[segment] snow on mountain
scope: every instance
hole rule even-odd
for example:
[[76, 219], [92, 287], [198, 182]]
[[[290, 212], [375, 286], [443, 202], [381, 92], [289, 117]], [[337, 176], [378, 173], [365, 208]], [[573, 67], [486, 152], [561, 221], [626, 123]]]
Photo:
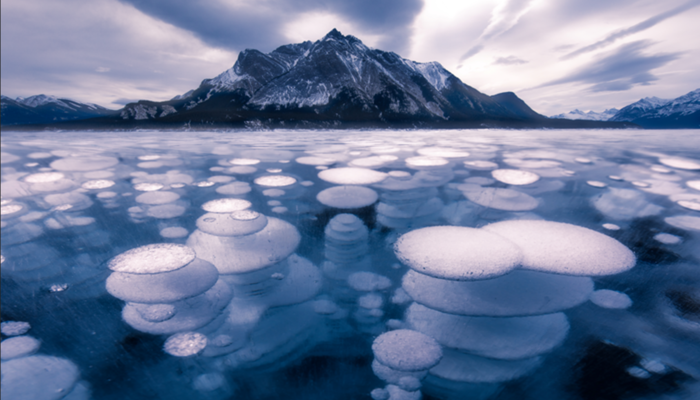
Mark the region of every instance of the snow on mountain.
[[68, 99], [40, 94], [25, 98], [19, 97], [12, 99], [6, 96], [2, 96], [2, 125], [36, 124], [83, 119], [110, 115], [116, 112], [97, 105], [89, 103], [81, 103]]
[[635, 123], [647, 128], [654, 128], [658, 129], [671, 128], [700, 128], [700, 89], [697, 89], [684, 95], [672, 100], [665, 100], [654, 97], [642, 99], [623, 108], [614, 116], [611, 119], [611, 121], [627, 121]]
[[611, 108], [601, 112], [590, 111], [586, 112], [576, 109], [567, 113], [560, 114], [549, 117], [555, 119], [583, 120], [603, 121], [607, 121], [615, 115], [619, 110], [615, 108]]
[[686, 116], [694, 113], [700, 110], [700, 89], [697, 89], [687, 94], [665, 103], [656, 108], [656, 115], [667, 117], [676, 114], [683, 116]]

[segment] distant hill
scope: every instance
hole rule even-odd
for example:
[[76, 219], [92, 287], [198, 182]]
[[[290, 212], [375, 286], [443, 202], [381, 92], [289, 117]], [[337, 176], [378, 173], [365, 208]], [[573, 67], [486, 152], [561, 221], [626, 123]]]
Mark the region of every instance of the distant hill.
[[626, 106], [619, 110], [613, 108], [600, 113], [590, 111], [586, 113], [579, 110], [575, 110], [568, 113], [556, 115], [549, 118], [580, 120], [591, 120], [625, 122], [630, 122], [648, 129], [700, 129], [700, 88], [684, 95], [672, 100], [655, 97], [647, 97]]
[[45, 124], [63, 121], [69, 121], [93, 118], [104, 116], [116, 115], [117, 111], [107, 109], [95, 104], [86, 104], [77, 102], [67, 99], [60, 99], [53, 96], [48, 96], [42, 94], [29, 97], [13, 99], [3, 95], [0, 100], [0, 123], [4, 126], [27, 124]]

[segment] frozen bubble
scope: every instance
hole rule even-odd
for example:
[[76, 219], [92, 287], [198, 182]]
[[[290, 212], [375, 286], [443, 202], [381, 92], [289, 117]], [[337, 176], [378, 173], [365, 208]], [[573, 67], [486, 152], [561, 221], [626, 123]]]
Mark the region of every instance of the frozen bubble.
[[272, 207], [277, 206], [279, 206], [283, 204], [279, 201], [275, 200], [271, 200], [267, 202], [268, 205]]
[[115, 185], [115, 182], [111, 180], [92, 180], [90, 181], [84, 182], [81, 186], [86, 189], [103, 189], [108, 188]]
[[655, 240], [662, 243], [671, 245], [680, 243], [683, 240], [679, 237], [671, 234], [665, 233], [659, 233], [654, 236]]
[[490, 208], [509, 211], [527, 211], [535, 209], [539, 204], [538, 200], [527, 194], [512, 189], [494, 188], [482, 188], [476, 184], [474, 188], [468, 187], [468, 184], [460, 185], [460, 191], [461, 189], [467, 199], [477, 204]]
[[335, 168], [322, 171], [318, 174], [318, 177], [323, 180], [332, 183], [342, 185], [368, 185], [381, 182], [386, 179], [388, 175], [386, 173], [375, 171], [371, 169], [350, 167], [344, 168]]
[[162, 157], [159, 155], [151, 154], [149, 155], [143, 155], [138, 157], [139, 160], [144, 161], [154, 161], [159, 159]]
[[46, 195], [43, 200], [50, 205], [55, 206], [57, 210], [65, 210], [69, 209], [78, 210], [84, 209], [89, 207], [94, 203], [86, 195], [76, 192], [70, 192], [66, 193]]
[[228, 176], [216, 175], [218, 176], [213, 176], [208, 178], [207, 180], [210, 182], [219, 183], [226, 183], [230, 182], [235, 179], [233, 178]]
[[281, 207], [277, 206], [279, 207], [273, 207], [271, 210], [272, 212], [280, 214], [285, 213], [289, 210], [288, 209], [287, 207]]
[[670, 157], [668, 158], [660, 158], [659, 161], [663, 164], [670, 167], [678, 169], [689, 170], [700, 170], [700, 161], [690, 159], [678, 157]]
[[226, 168], [218, 166], [213, 167], [209, 168], [210, 171], [215, 172], [222, 172], [226, 170]]
[[[106, 279], [106, 289], [113, 296], [128, 302], [153, 304], [158, 303], [167, 303], [182, 300], [202, 294], [214, 286], [218, 278], [218, 270], [209, 262], [200, 259], [196, 259], [183, 267], [175, 270], [156, 273], [132, 273], [114, 272]], [[156, 270], [152, 266], [150, 270]]]
[[406, 376], [399, 379], [399, 383], [398, 386], [403, 390], [411, 392], [417, 391], [422, 385], [419, 379], [413, 376]]
[[210, 187], [216, 184], [214, 183], [216, 182], [206, 181], [199, 181], [201, 182], [196, 182], [192, 184], [193, 186], [200, 187]]
[[60, 171], [69, 171], [82, 172], [100, 170], [109, 168], [119, 164], [119, 160], [117, 158], [105, 156], [84, 156], [82, 157], [77, 157], [65, 158], [54, 161], [49, 165], [54, 169]]
[[640, 366], [646, 370], [650, 372], [658, 374], [662, 374], [667, 371], [667, 367], [661, 362], [657, 360], [642, 359], [640, 362]]
[[14, 214], [24, 209], [24, 206], [20, 204], [7, 204], [9, 205], [4, 205], [0, 207], [0, 215], [9, 215]]
[[685, 208], [696, 211], [700, 211], [700, 201], [699, 201], [695, 199], [691, 200], [680, 200], [676, 203]]
[[329, 166], [335, 163], [337, 161], [330, 158], [311, 156], [307, 156], [303, 157], [300, 157], [295, 160], [298, 164], [317, 166]]
[[612, 180], [619, 181], [621, 181], [625, 179], [621, 177], [616, 175], [609, 175], [608, 178]]
[[145, 169], [151, 169], [160, 168], [164, 166], [165, 164], [161, 161], [148, 161], [144, 162], [137, 163], [137, 167]]
[[497, 180], [504, 183], [512, 185], [527, 185], [535, 182], [540, 179], [539, 175], [531, 172], [527, 171], [508, 169], [498, 169], [491, 172], [491, 175]]
[[160, 322], [168, 320], [176, 314], [176, 310], [174, 304], [144, 304], [134, 303], [133, 306], [141, 316], [143, 318], [148, 321], [153, 322]]
[[616, 231], [621, 229], [620, 228], [618, 225], [610, 223], [605, 223], [601, 225], [603, 226], [602, 227], [608, 230]]
[[259, 164], [261, 162], [259, 159], [247, 158], [236, 158], [229, 160], [230, 161], [228, 162], [234, 165], [246, 166], [255, 165]]
[[300, 182], [301, 185], [307, 187], [313, 186], [314, 184], [314, 182], [312, 181], [304, 181]]
[[470, 156], [469, 152], [457, 150], [451, 148], [437, 147], [427, 147], [420, 149], [416, 152], [422, 156], [427, 156], [447, 158], [464, 158]]
[[19, 336], [3, 340], [0, 345], [1, 349], [1, 359], [4, 361], [15, 358], [24, 357], [36, 353], [40, 346], [40, 342], [36, 339], [30, 336]]
[[588, 158], [582, 157], [576, 157], [575, 160], [577, 163], [586, 164], [591, 164], [592, 162], [592, 160]]
[[38, 163], [34, 162], [30, 163], [26, 163], [25, 166], [28, 167], [35, 167], [39, 165]]
[[336, 303], [327, 299], [321, 299], [314, 301], [314, 311], [319, 314], [324, 315], [331, 315], [336, 313], [339, 309]]
[[441, 344], [448, 347], [461, 350], [484, 357], [513, 360], [531, 357], [550, 351], [563, 342], [569, 331], [569, 322], [562, 312], [542, 315], [504, 318], [500, 317], [466, 316], [448, 314], [428, 308], [417, 303], [413, 303], [406, 312], [406, 321], [410, 327], [431, 337]]
[[50, 153], [44, 152], [34, 152], [27, 155], [27, 157], [31, 159], [41, 159], [50, 158], [54, 156]]
[[495, 183], [495, 180], [490, 178], [482, 177], [472, 177], [464, 179], [464, 183], [477, 184], [475, 185], [486, 186]]
[[453, 281], [435, 278], [410, 270], [403, 276], [402, 288], [417, 302], [433, 309], [453, 314], [480, 316], [519, 316], [544, 314], [566, 310], [586, 302], [593, 291], [593, 283], [590, 278], [561, 275], [516, 269], [508, 274], [491, 279], [472, 281]]
[[277, 218], [267, 217], [268, 224], [261, 231], [245, 236], [216, 236], [197, 230], [192, 233], [188, 239], [187, 244], [197, 251], [197, 257], [213, 263], [222, 274], [238, 274], [255, 271], [279, 262], [290, 256], [299, 244], [301, 237], [297, 229], [292, 225]]
[[287, 193], [283, 190], [279, 189], [267, 189], [262, 191], [262, 194], [267, 197], [280, 197], [285, 195]]
[[611, 309], [624, 309], [629, 308], [632, 304], [632, 300], [626, 294], [616, 291], [605, 289], [593, 291], [590, 297], [591, 302], [602, 308]]
[[184, 245], [163, 243], [148, 245], [132, 249], [117, 256], [111, 260], [108, 266], [113, 271], [131, 274], [155, 274], [177, 270], [191, 263], [196, 257], [194, 250]]
[[236, 166], [229, 168], [227, 171], [228, 173], [244, 175], [249, 174], [255, 173], [257, 170], [257, 168], [250, 166]]
[[2, 362], [2, 398], [6, 400], [12, 399], [33, 400], [56, 400], [64, 398], [74, 387], [79, 377], [79, 371], [76, 365], [67, 359], [42, 355], [34, 355], [18, 358]]
[[117, 196], [117, 193], [115, 192], [109, 191], [105, 191], [97, 194], [96, 197], [100, 199], [109, 199], [113, 198]]
[[251, 210], [243, 210], [239, 211], [234, 211], [230, 213], [208, 213], [198, 218], [196, 222], [197, 228], [206, 233], [218, 236], [240, 236], [249, 235], [261, 231], [267, 224], [267, 217], [261, 214]]
[[631, 367], [630, 367], [626, 370], [628, 374], [636, 378], [641, 379], [647, 379], [651, 377], [651, 374], [647, 371], [639, 367], [635, 366]]
[[655, 172], [666, 174], [670, 173], [673, 171], [669, 169], [662, 166], [656, 165], [655, 165], [650, 168], [650, 169]]
[[434, 366], [439, 362], [443, 355], [441, 347], [436, 340], [431, 337], [416, 331], [404, 329], [393, 330], [380, 335], [373, 341], [372, 350], [376, 359], [383, 365], [398, 371], [417, 371], [426, 370]]
[[380, 388], [376, 388], [371, 391], [370, 395], [373, 400], [389, 400], [391, 395], [390, 394], [387, 390]]
[[678, 216], [667, 217], [663, 220], [670, 225], [685, 230], [700, 231], [700, 217], [691, 216], [685, 215], [680, 215]]
[[164, 228], [160, 230], [160, 236], [170, 239], [174, 239], [184, 237], [190, 234], [188, 230], [180, 226], [169, 226], [171, 227]]
[[511, 166], [519, 168], [540, 169], [547, 169], [559, 167], [562, 164], [558, 161], [550, 160], [522, 159], [518, 158], [507, 158], [502, 161], [507, 164]]
[[368, 309], [376, 309], [381, 308], [383, 304], [383, 300], [382, 296], [376, 293], [370, 293], [360, 296], [358, 299], [358, 305], [363, 308]]
[[207, 346], [207, 339], [205, 335], [195, 332], [182, 332], [171, 336], [166, 341], [164, 345], [164, 351], [169, 354], [178, 357], [185, 357], [195, 355], [202, 351]]
[[388, 277], [370, 272], [357, 272], [350, 275], [347, 281], [349, 286], [355, 290], [365, 292], [387, 290], [392, 284]]
[[365, 207], [375, 203], [379, 197], [376, 191], [362, 186], [337, 186], [320, 191], [316, 198], [322, 204], [331, 207], [342, 209], [351, 209]]
[[225, 378], [221, 373], [215, 372], [211, 372], [209, 373], [205, 373], [198, 376], [194, 379], [193, 386], [194, 389], [199, 391], [206, 392], [213, 391], [226, 385]]
[[173, 183], [175, 184], [171, 184], [170, 187], [173, 188], [178, 189], [176, 188], [181, 188], [185, 186], [185, 184], [181, 183]]
[[181, 197], [177, 193], [165, 191], [154, 191], [152, 192], [148, 192], [141, 194], [135, 198], [135, 202], [143, 204], [154, 205], [165, 204], [173, 202], [179, 199]]
[[598, 188], [603, 188], [607, 186], [607, 184], [603, 182], [590, 180], [586, 182], [589, 186], [590, 186]]
[[148, 208], [147, 213], [151, 217], [159, 219], [166, 219], [179, 217], [185, 213], [186, 209], [184, 206], [177, 205], [173, 204], [166, 204], [164, 205], [159, 205]]
[[30, 175], [24, 178], [24, 181], [30, 183], [46, 183], [59, 181], [65, 177], [64, 173], [56, 172], [45, 172], [43, 173], [39, 173]]
[[494, 223], [486, 226], [483, 229], [501, 236], [520, 247], [523, 255], [522, 264], [523, 268], [545, 272], [584, 276], [595, 276], [616, 274], [631, 269], [636, 264], [636, 258], [630, 250], [618, 241], [604, 234], [582, 227], [570, 224], [546, 221], [524, 220], [513, 220]]
[[692, 181], [687, 181], [686, 184], [689, 187], [693, 189], [698, 190], [700, 191], [700, 180], [690, 180]]
[[437, 226], [414, 230], [401, 236], [397, 241], [394, 247], [396, 255], [402, 262], [418, 272], [438, 278], [460, 280], [486, 279], [502, 275], [514, 269], [520, 264], [522, 257], [521, 250], [511, 242], [498, 235], [479, 229], [451, 226]]
[[248, 193], [252, 190], [248, 182], [233, 182], [216, 188], [216, 193], [233, 196], [239, 196]]
[[596, 209], [608, 217], [615, 220], [629, 220], [640, 217], [655, 215], [661, 212], [663, 208], [647, 201], [644, 194], [636, 190], [616, 188], [609, 188], [606, 192], [593, 198], [591, 201]]
[[387, 164], [398, 160], [398, 157], [390, 155], [383, 155], [379, 156], [375, 156], [355, 159], [348, 164], [353, 167], [368, 168], [377, 168], [385, 166]]
[[406, 158], [405, 162], [408, 167], [411, 168], [417, 169], [429, 167], [441, 167], [449, 164], [448, 160], [442, 157], [436, 156], [418, 156], [414, 157]]
[[410, 172], [406, 171], [399, 170], [396, 170], [388, 172], [388, 174], [391, 178], [399, 180], [410, 180], [412, 176]]
[[218, 199], [207, 202], [202, 205], [202, 209], [208, 212], [215, 213], [229, 213], [244, 210], [250, 208], [252, 205], [252, 203], [246, 200], [241, 199], [229, 198], [225, 198], [223, 199]]
[[646, 188], [650, 186], [650, 184], [646, 182], [640, 181], [631, 181], [632, 185], [643, 188]]
[[163, 188], [164, 186], [163, 184], [157, 183], [143, 182], [145, 183], [140, 183], [136, 184], [133, 186], [135, 190], [140, 191], [149, 192], [153, 191], [157, 191]]
[[28, 322], [20, 321], [5, 321], [0, 324], [0, 330], [2, 334], [8, 336], [12, 336], [23, 335], [29, 331], [31, 327]]
[[430, 371], [431, 375], [456, 382], [487, 383], [494, 383], [510, 381], [520, 377], [530, 372], [539, 366], [542, 362], [542, 357], [537, 357], [527, 358], [519, 360], [501, 360], [482, 357], [446, 348], [443, 349], [444, 357], [437, 366], [433, 367]]
[[0, 152], [0, 164], [4, 164], [14, 162], [21, 159], [20, 157], [10, 153], [4, 152]]
[[279, 175], [271, 175], [267, 176], [263, 176], [255, 179], [253, 182], [261, 186], [270, 187], [283, 187], [291, 185], [297, 182], [297, 180], [291, 176]]
[[490, 161], [478, 160], [473, 161], [464, 161], [463, 163], [466, 168], [474, 170], [492, 170], [498, 168], [498, 164]]
[[315, 168], [318, 170], [325, 170], [329, 168], [326, 166], [316, 166]]

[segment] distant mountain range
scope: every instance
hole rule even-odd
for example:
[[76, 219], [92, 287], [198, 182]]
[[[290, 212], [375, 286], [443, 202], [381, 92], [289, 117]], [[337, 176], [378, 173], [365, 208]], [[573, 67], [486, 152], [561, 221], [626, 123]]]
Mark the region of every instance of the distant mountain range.
[[649, 129], [676, 129], [680, 128], [691, 129], [700, 129], [700, 88], [672, 100], [655, 97], [648, 97], [626, 106], [619, 110], [613, 108], [600, 113], [590, 111], [585, 113], [577, 109], [565, 114], [561, 114], [549, 117], [559, 119], [611, 121], [630, 122]]
[[64, 129], [85, 129], [176, 128], [187, 126], [317, 128], [370, 127], [478, 128], [483, 127], [544, 128], [621, 128], [638, 126], [625, 120], [571, 119], [566, 117], [553, 119], [538, 114], [512, 92], [488, 96], [467, 85], [436, 62], [420, 63], [405, 59], [394, 53], [369, 48], [353, 36], [345, 36], [334, 29], [319, 41], [285, 45], [267, 54], [251, 49], [242, 51], [233, 67], [214, 78], [203, 80], [199, 87], [168, 101], [159, 102], [143, 100], [128, 104], [120, 110], [114, 111], [97, 106], [42, 95], [24, 99], [2, 98], [2, 125], [34, 124], [26, 129], [40, 129], [48, 126]]
[[1, 96], [0, 106], [1, 114], [0, 121], [3, 126], [8, 125], [37, 124], [48, 124], [65, 121], [79, 120], [107, 116], [113, 116], [119, 113], [114, 110], [110, 110], [95, 104], [85, 104], [66, 99], [60, 99], [53, 96], [47, 96], [42, 94], [25, 98], [20, 98], [12, 99], [6, 96]]

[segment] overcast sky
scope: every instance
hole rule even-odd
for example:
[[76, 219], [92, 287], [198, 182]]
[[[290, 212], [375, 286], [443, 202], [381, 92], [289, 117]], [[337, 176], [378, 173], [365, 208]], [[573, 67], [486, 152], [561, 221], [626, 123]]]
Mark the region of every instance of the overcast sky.
[[40, 93], [98, 104], [114, 109], [137, 99], [166, 100], [197, 87], [202, 79], [211, 78], [233, 66], [240, 51], [251, 47], [267, 53], [284, 44], [320, 39], [333, 28], [360, 38], [368, 46], [389, 51], [419, 62], [437, 61], [467, 84], [489, 95], [512, 90], [540, 114], [551, 115], [576, 109], [600, 111], [614, 107], [619, 108], [646, 96], [674, 98], [700, 87], [700, 0], [258, 0], [1, 0], [1, 94], [24, 97]]

